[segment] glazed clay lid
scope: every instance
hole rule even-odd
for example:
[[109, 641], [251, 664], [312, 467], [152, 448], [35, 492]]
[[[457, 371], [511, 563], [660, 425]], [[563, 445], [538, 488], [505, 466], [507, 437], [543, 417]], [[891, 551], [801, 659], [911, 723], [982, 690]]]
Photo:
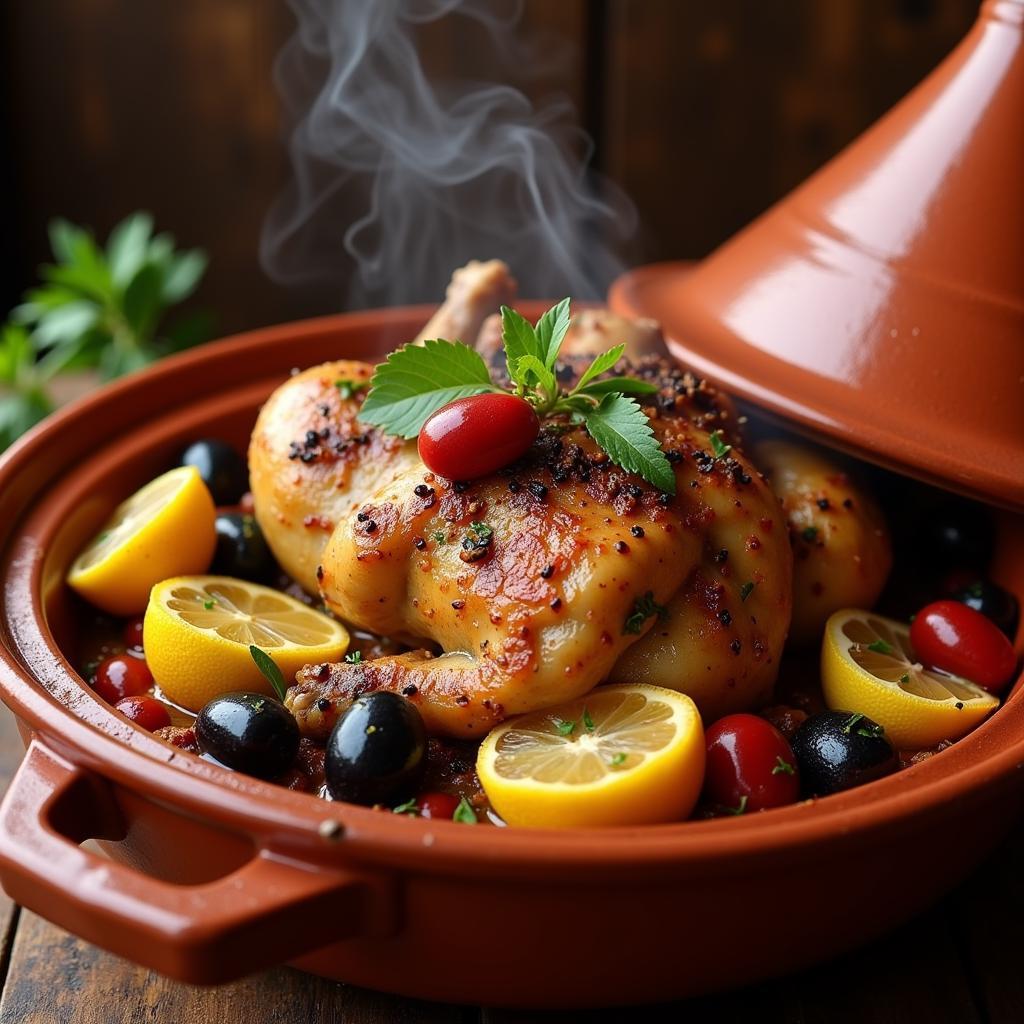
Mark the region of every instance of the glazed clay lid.
[[660, 320], [675, 356], [737, 394], [876, 462], [996, 504], [1024, 509], [1024, 17], [1024, 0], [989, 0], [969, 34], [928, 79], [819, 172], [695, 268], [673, 262], [640, 268], [613, 284], [610, 304], [619, 311]]

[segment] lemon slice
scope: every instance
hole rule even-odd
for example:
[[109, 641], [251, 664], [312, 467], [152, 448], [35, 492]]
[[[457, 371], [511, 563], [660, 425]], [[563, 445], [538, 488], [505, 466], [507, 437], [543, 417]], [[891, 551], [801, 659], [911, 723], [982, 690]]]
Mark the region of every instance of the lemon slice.
[[862, 713], [885, 728], [888, 739], [899, 749], [925, 749], [944, 741], [958, 739], [975, 727], [1000, 704], [996, 697], [970, 681], [923, 667], [916, 659], [910, 641], [909, 626], [866, 611], [846, 609], [832, 614], [826, 625], [821, 657], [822, 685], [828, 708]]
[[600, 688], [579, 699], [558, 707], [513, 718], [491, 731], [480, 746], [476, 771], [495, 811], [510, 825], [541, 827], [593, 827], [678, 821], [688, 816], [697, 801], [703, 781], [705, 749], [701, 718], [692, 700], [684, 694], [650, 685], [626, 684]]
[[274, 589], [247, 581], [219, 576], [185, 576], [166, 580], [154, 586], [144, 619], [143, 638], [148, 665], [159, 687], [170, 700], [192, 711], [198, 711], [211, 699], [227, 692], [252, 691], [274, 695], [273, 689], [252, 660], [249, 648], [253, 644], [264, 650], [277, 665], [289, 686], [298, 670], [307, 663], [338, 661], [348, 648], [349, 634], [339, 622]]
[[156, 478], [118, 506], [96, 536], [74, 561], [67, 576], [69, 585], [93, 604], [115, 615], [137, 615], [145, 609], [151, 588], [156, 582], [178, 574], [201, 572], [208, 568], [216, 542], [214, 502], [197, 469], [191, 465], [172, 470]]

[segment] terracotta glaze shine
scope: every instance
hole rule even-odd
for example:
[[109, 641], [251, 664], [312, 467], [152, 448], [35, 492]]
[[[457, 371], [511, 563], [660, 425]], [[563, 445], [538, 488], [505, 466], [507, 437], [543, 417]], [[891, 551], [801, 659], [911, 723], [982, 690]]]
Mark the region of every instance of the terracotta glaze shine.
[[1010, 507], [1024, 508], [1024, 188], [1024, 0], [988, 0], [974, 29], [937, 70], [890, 113], [799, 188], [714, 253], [691, 273], [678, 263], [647, 267], [627, 275], [613, 286], [612, 304], [619, 312], [660, 319], [676, 355], [729, 390], [826, 435], [843, 447], [916, 476]]

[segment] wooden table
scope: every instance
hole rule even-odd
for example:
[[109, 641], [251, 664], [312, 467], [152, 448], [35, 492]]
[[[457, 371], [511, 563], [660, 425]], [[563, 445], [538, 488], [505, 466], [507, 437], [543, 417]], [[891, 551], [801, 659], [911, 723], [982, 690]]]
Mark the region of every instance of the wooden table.
[[[1024, 1020], [1024, 972], [1021, 968], [1024, 909], [1024, 827], [1020, 827], [993, 856], [938, 907], [870, 947], [794, 977], [732, 993], [637, 1011], [646, 1021], [737, 1022], [804, 1024], [905, 1024], [1018, 1024]], [[566, 1015], [521, 1013], [420, 1003], [318, 979], [285, 967], [225, 986], [206, 990], [176, 983], [92, 947], [0, 896], [0, 1024], [266, 1024], [390, 1024], [505, 1024], [550, 1021]], [[9, 714], [0, 707], [0, 780], [4, 785], [23, 754]], [[572, 1020], [622, 1021], [624, 1010], [572, 1015]], [[778, 941], [786, 942], [785, 915], [780, 912]], [[942, 849], [924, 849], [920, 858], [942, 856]], [[913, 873], [913, 862], [899, 868]]]

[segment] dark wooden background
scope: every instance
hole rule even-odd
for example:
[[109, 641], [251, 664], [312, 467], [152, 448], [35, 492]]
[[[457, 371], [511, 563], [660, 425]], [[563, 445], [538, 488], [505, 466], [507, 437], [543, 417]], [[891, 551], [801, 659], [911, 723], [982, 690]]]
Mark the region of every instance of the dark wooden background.
[[[295, 24], [283, 0], [20, 0], [0, 5], [0, 89], [4, 159], [0, 161], [1, 301], [9, 308], [46, 255], [45, 224], [56, 213], [93, 226], [103, 236], [126, 212], [145, 207], [184, 244], [205, 246], [213, 262], [200, 296], [224, 332], [340, 308], [337, 289], [285, 289], [269, 282], [258, 265], [257, 248], [261, 222], [289, 174], [271, 63]], [[696, 257], [704, 254], [820, 165], [922, 78], [966, 31], [978, 7], [972, 0], [525, 0], [522, 33], [551, 32], [570, 43], [571, 55], [555, 73], [528, 86], [534, 96], [554, 87], [570, 94], [596, 144], [596, 163], [635, 198], [644, 224], [640, 258]], [[432, 26], [423, 39], [425, 64], [441, 73], [462, 73], [473, 55], [460, 43], [458, 19]]]

